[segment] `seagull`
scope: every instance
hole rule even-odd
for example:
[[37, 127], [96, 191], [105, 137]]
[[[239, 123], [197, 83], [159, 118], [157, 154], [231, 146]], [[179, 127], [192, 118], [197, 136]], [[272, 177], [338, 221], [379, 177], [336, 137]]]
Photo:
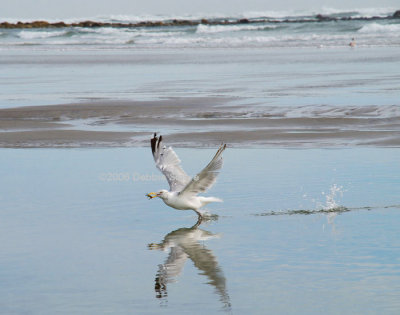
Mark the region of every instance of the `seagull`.
[[157, 137], [156, 132], [151, 140], [151, 147], [156, 166], [165, 176], [170, 186], [170, 191], [163, 189], [157, 192], [152, 192], [145, 195], [150, 199], [158, 197], [162, 199], [165, 204], [177, 210], [194, 210], [198, 215], [200, 223], [204, 215], [198, 210], [211, 202], [222, 202], [220, 198], [212, 197], [197, 196], [199, 193], [203, 193], [213, 186], [216, 181], [217, 176], [223, 164], [222, 154], [226, 147], [226, 143], [221, 145], [213, 158], [209, 163], [202, 171], [191, 179], [182, 168], [180, 164], [181, 162], [177, 155], [172, 148], [162, 145], [162, 136]]

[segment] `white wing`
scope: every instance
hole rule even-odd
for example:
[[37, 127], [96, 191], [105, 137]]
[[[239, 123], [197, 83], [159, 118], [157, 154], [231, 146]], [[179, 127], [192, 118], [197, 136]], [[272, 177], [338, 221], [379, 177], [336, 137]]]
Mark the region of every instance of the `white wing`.
[[162, 146], [162, 135], [158, 138], [155, 133], [154, 136], [151, 140], [151, 144], [152, 152], [157, 168], [164, 174], [170, 186], [170, 191], [179, 191], [183, 189], [189, 182], [191, 178], [187, 175], [180, 165], [181, 161], [171, 147]]
[[183, 189], [179, 194], [186, 194], [195, 195], [207, 191], [215, 182], [223, 163], [222, 154], [226, 147], [226, 144], [220, 146], [217, 152], [214, 157], [207, 166], [190, 181]]

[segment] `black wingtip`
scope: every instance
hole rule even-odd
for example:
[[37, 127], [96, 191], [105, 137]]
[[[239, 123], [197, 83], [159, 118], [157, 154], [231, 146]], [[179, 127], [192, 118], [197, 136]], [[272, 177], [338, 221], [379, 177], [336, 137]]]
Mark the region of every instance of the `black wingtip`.
[[157, 148], [159, 148], [160, 144], [162, 141], [162, 135], [160, 135], [157, 145]]
[[154, 133], [154, 137], [151, 140], [151, 147], [153, 155], [154, 155], [156, 148], [156, 144], [158, 139], [157, 137], [157, 133]]

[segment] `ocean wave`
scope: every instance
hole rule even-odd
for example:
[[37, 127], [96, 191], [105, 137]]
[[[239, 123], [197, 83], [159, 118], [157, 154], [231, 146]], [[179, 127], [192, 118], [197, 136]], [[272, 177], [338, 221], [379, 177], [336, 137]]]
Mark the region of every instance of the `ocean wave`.
[[182, 36], [186, 34], [186, 32], [174, 31], [176, 32], [160, 32], [150, 31], [152, 32], [146, 31], [142, 31], [137, 33], [136, 32], [136, 36], [155, 37], [163, 37], [178, 36]]
[[[288, 11], [283, 11], [276, 13], [272, 11], [247, 13], [234, 17], [233, 22], [226, 22], [227, 17], [219, 21], [211, 20], [193, 23], [184, 23], [176, 22], [161, 24], [156, 24], [151, 27], [144, 27], [140, 24], [127, 26], [123, 24], [88, 27], [89, 23], [60, 28], [0, 29], [1, 42], [0, 46], [18, 46], [30, 44], [45, 45], [42, 49], [50, 49], [53, 44], [57, 50], [63, 44], [67, 50], [68, 44], [77, 49], [85, 49], [83, 45], [89, 45], [91, 49], [101, 49], [105, 48], [125, 49], [127, 44], [140, 48], [232, 48], [250, 47], [275, 48], [342, 47], [347, 47], [352, 37], [356, 37], [358, 47], [400, 47], [400, 23], [396, 20], [391, 18], [374, 20], [355, 20], [343, 18], [339, 16], [335, 19], [335, 14], [345, 14], [353, 16], [360, 14], [366, 14], [370, 11], [358, 12], [329, 9], [325, 9], [335, 23], [320, 23], [316, 15], [306, 17], [299, 14], [310, 14], [310, 12], [295, 12], [299, 17], [295, 20], [278, 20], [278, 18], [285, 17], [295, 13]], [[102, 18], [106, 21], [140, 21], [144, 19], [150, 19], [150, 16], [110, 16]], [[177, 16], [158, 16], [157, 18], [170, 19]], [[253, 20], [236, 20], [246, 16]], [[193, 15], [189, 18], [205, 17], [203, 15]], [[276, 16], [276, 20], [270, 20], [268, 15]], [[388, 10], [381, 10], [382, 15]], [[261, 16], [262, 21], [256, 19]]]
[[278, 26], [274, 25], [209, 25], [199, 24], [196, 29], [196, 33], [212, 33], [229, 32], [244, 31], [259, 30], [274, 29]]
[[[200, 13], [175, 15], [171, 14], [163, 15], [150, 15], [146, 14], [140, 15], [105, 15], [88, 18], [86, 20], [96, 20], [106, 22], [137, 23], [143, 21], [161, 21], [184, 20], [198, 21], [202, 19], [219, 20], [235, 20], [244, 18], [251, 19], [261, 19], [265, 18], [280, 19], [302, 17], [313, 17], [318, 14], [328, 15], [345, 16], [362, 17], [369, 18], [373, 16], [383, 17], [392, 15], [398, 8], [389, 7], [371, 8], [363, 8], [341, 9], [326, 7], [319, 10], [284, 10], [252, 11], [248, 11], [230, 14], [225, 14], [221, 12], [212, 13], [198, 12]], [[70, 21], [78, 22], [78, 19], [74, 19]]]
[[257, 19], [264, 18], [280, 19], [292, 17], [298, 17], [314, 15], [316, 14], [314, 12], [306, 11], [274, 11], [270, 10], [272, 11], [250, 11], [242, 13], [237, 15], [237, 18]]
[[118, 35], [122, 34], [131, 33], [135, 31], [127, 28], [116, 28], [106, 27], [102, 27], [100, 28], [79, 28], [79, 31], [85, 33], [92, 33], [104, 35]]
[[146, 39], [137, 40], [137, 44], [176, 46], [191, 47], [189, 46], [212, 47], [236, 47], [241, 46], [244, 44], [250, 45], [255, 44], [260, 44], [278, 40], [278, 38], [273, 36], [245, 36], [241, 37], [219, 37], [215, 38], [211, 37], [176, 37], [156, 38]]
[[[320, 14], [329, 15], [348, 16], [368, 18], [375, 16], [382, 17], [391, 16], [397, 9], [392, 7], [370, 8], [362, 8], [342, 9], [338, 9], [326, 7], [323, 7], [319, 12]], [[317, 14], [319, 13], [314, 13]]]
[[360, 29], [357, 31], [360, 33], [379, 33], [396, 32], [396, 33], [400, 31], [400, 24], [386, 24], [372, 23], [370, 24], [365, 25]]
[[137, 40], [136, 43], [142, 45], [158, 45], [168, 47], [174, 47], [178, 46], [183, 47], [192, 47], [196, 46], [203, 47], [247, 47], [251, 46], [256, 47], [307, 47], [323, 45], [346, 46], [350, 35], [343, 34], [341, 35], [319, 34], [313, 34], [270, 35], [260, 35], [256, 34], [252, 36], [226, 36], [222, 35], [215, 37], [210, 34], [199, 36], [176, 36], [148, 38], [144, 37]]
[[27, 40], [36, 39], [43, 39], [53, 37], [63, 36], [63, 35], [67, 34], [68, 31], [39, 31], [26, 30], [19, 32], [17, 36], [22, 39], [29, 39]]
[[[136, 23], [144, 21], [161, 21], [184, 20], [200, 20], [204, 18], [214, 20], [233, 20], [244, 18], [253, 19], [264, 18], [281, 19], [286, 18], [314, 16], [318, 14], [329, 15], [343, 16], [364, 17], [368, 18], [374, 16], [383, 17], [388, 16], [392, 16], [395, 11], [399, 9], [394, 7], [362, 8], [341, 9], [326, 7], [319, 10], [287, 10], [251, 11], [239, 12], [231, 14], [220, 12], [211, 13], [201, 12], [189, 14], [162, 14], [158, 15], [144, 14], [138, 15], [118, 14], [74, 17], [62, 20], [66, 23], [75, 23], [87, 20], [92, 20], [109, 23], [115, 22], [128, 23]], [[0, 17], [0, 22], [8, 22], [12, 23], [23, 22], [30, 22], [34, 20], [45, 20], [51, 23], [60, 22], [61, 18], [47, 18], [43, 16], [37, 16], [32, 18], [22, 18]]]
[[109, 45], [113, 46], [114, 45], [121, 45], [134, 44], [135, 40], [134, 39], [126, 38], [110, 38], [106, 39], [98, 38], [94, 38], [92, 39], [91, 38], [87, 39], [64, 40], [45, 41], [41, 44], [45, 45], [66, 46], [90, 46]]
[[170, 15], [150, 15], [146, 14], [142, 15], [119, 15], [99, 16], [93, 17], [87, 20], [96, 20], [107, 23], [109, 22], [124, 23], [128, 24], [129, 23], [137, 23], [145, 21], [163, 22], [175, 20], [188, 20], [193, 21], [200, 20], [204, 18], [211, 19], [229, 19], [229, 15], [216, 13], [212, 14], [202, 13], [198, 13], [196, 14]]
[[176, 36], [185, 35], [186, 33], [182, 31], [157, 31], [150, 29], [139, 29], [121, 28], [117, 28], [104, 27], [100, 28], [80, 28], [80, 33], [97, 34], [103, 36], [138, 36], [159, 37]]

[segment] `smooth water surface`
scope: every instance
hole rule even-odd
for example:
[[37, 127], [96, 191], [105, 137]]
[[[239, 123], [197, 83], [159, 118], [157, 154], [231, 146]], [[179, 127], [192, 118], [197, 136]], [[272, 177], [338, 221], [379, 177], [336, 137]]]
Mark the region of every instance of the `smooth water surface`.
[[[149, 149], [39, 149], [1, 150], [0, 187], [0, 309], [7, 314], [160, 314], [248, 313], [253, 314], [279, 313], [292, 314], [397, 314], [400, 309], [400, 239], [398, 231], [400, 197], [400, 154], [398, 149], [315, 149], [301, 150], [279, 149], [228, 149], [225, 153], [225, 164], [216, 186], [207, 194], [224, 198], [223, 204], [209, 204], [207, 211], [217, 215], [197, 226], [194, 212], [175, 211], [165, 206], [160, 199], [147, 200], [144, 194], [168, 186], [155, 167]], [[215, 149], [176, 149], [186, 171], [192, 175], [205, 166]]]
[[265, 106], [289, 107], [316, 106], [362, 107], [368, 105], [382, 106], [389, 105], [398, 105], [400, 78], [399, 74], [400, 62], [398, 47], [388, 47], [351, 49], [347, 47], [326, 49], [314, 48], [290, 49], [277, 48], [205, 49], [169, 49], [117, 51], [26, 51], [0, 50], [0, 108], [39, 105], [48, 105], [97, 101], [134, 100], [161, 100], [179, 98], [218, 98], [229, 101], [235, 105], [257, 105], [261, 109]]

